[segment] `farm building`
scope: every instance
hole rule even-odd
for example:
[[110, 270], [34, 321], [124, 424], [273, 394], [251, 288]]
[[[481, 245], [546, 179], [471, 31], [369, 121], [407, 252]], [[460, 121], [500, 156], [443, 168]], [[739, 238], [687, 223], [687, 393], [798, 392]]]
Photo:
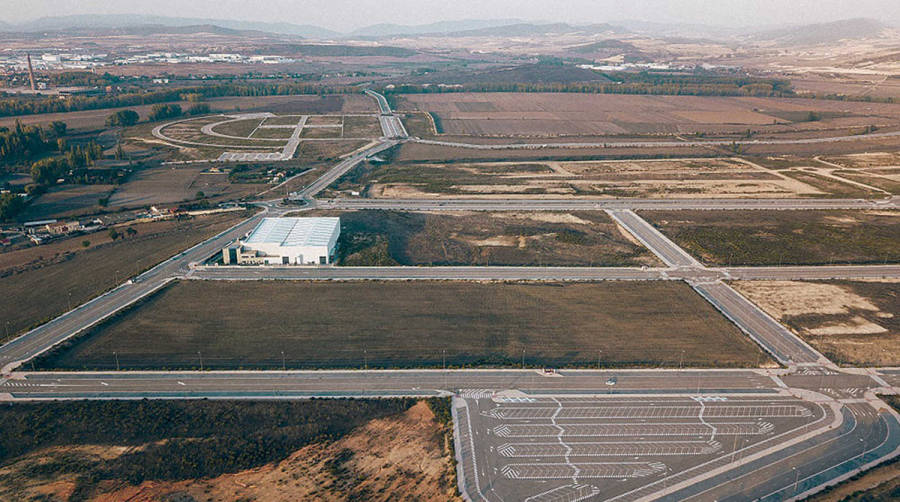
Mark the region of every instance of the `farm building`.
[[264, 218], [245, 239], [223, 250], [223, 263], [227, 265], [231, 264], [250, 265], [324, 265], [333, 263], [338, 239], [340, 234], [340, 218]]

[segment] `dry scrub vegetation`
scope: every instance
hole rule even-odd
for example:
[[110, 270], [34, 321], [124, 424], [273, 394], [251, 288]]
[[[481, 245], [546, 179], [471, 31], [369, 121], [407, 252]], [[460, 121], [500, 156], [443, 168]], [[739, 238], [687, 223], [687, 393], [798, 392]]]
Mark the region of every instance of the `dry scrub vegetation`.
[[[215, 500], [267, 501], [400, 500], [457, 500], [450, 425], [431, 410], [442, 410], [440, 399], [417, 403], [408, 399], [386, 400], [334, 400], [286, 402], [170, 401], [138, 402], [88, 402], [21, 404], [0, 410], [5, 425], [3, 458], [0, 467], [0, 499], [6, 500], [188, 502]], [[25, 429], [36, 422], [42, 434], [31, 434]]]
[[738, 289], [772, 316], [784, 323], [832, 360], [842, 364], [862, 366], [900, 366], [900, 281], [842, 281], [820, 282], [778, 281], [747, 281], [737, 283]]

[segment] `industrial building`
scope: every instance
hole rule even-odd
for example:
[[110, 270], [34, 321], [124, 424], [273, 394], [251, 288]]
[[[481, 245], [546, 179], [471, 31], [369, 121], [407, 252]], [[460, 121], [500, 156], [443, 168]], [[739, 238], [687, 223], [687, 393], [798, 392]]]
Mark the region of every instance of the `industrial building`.
[[223, 264], [228, 265], [324, 265], [333, 263], [340, 233], [340, 218], [333, 217], [325, 218], [310, 218], [264, 218], [245, 239], [239, 241], [235, 244], [223, 249]]

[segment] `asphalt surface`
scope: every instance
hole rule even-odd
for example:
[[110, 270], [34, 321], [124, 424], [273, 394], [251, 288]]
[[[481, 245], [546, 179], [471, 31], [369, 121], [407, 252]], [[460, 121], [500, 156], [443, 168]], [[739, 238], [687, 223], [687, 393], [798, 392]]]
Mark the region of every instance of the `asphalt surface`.
[[422, 211], [555, 211], [578, 210], [787, 210], [862, 209], [900, 209], [900, 196], [888, 199], [873, 200], [855, 199], [640, 199], [442, 199], [334, 199], [316, 200], [316, 206], [323, 209], [361, 210], [366, 209]]
[[668, 267], [701, 267], [700, 263], [685, 251], [675, 244], [649, 223], [630, 210], [606, 210], [610, 217], [629, 232], [662, 260]]
[[[490, 144], [479, 144], [433, 140], [415, 138], [411, 141], [424, 144], [480, 150], [512, 150], [553, 149], [564, 148], [568, 149], [603, 148], [656, 148], [663, 147], [668, 148], [722, 146], [731, 146], [736, 142], [732, 140], [680, 141], [650, 141], [628, 142], [613, 141], [605, 142], [580, 142], [534, 143]], [[900, 136], [900, 131], [892, 131], [883, 133], [815, 138], [787, 139], [761, 139], [737, 141], [738, 144], [747, 146], [758, 145], [798, 145], [823, 144], [852, 141], [889, 138]]]
[[711, 283], [692, 283], [693, 288], [711, 303], [756, 342], [781, 363], [790, 366], [798, 364], [812, 364], [828, 365], [829, 361], [798, 337], [732, 288], [721, 282]]
[[203, 261], [229, 243], [250, 231], [262, 217], [262, 212], [213, 237], [171, 258], [103, 295], [92, 300], [32, 330], [0, 347], [0, 367], [4, 375], [26, 360], [30, 359], [57, 344], [75, 335], [161, 287], [174, 277], [187, 274], [191, 263]]
[[[786, 500], [806, 493], [900, 454], [897, 414], [877, 410], [884, 405], [870, 394], [877, 388], [900, 385], [900, 369], [842, 371], [722, 281], [728, 279], [874, 278], [900, 275], [899, 266], [757, 267], [705, 268], [632, 211], [642, 209], [871, 209], [900, 207], [900, 200], [757, 199], [455, 200], [316, 200], [312, 198], [364, 159], [398, 143], [389, 140], [341, 162], [298, 195], [309, 208], [427, 210], [608, 210], [609, 214], [664, 261], [668, 269], [531, 267], [262, 268], [192, 267], [256, 226], [262, 213], [170, 259], [131, 281], [0, 347], [0, 400], [187, 398], [297, 399], [315, 397], [456, 395], [457, 445], [465, 494], [471, 500], [675, 500]], [[650, 280], [685, 280], [789, 369], [785, 370], [710, 370], [544, 371], [536, 370], [189, 372], [43, 373], [13, 372], [20, 364], [163, 286], [175, 276], [197, 279], [260, 280], [271, 279]], [[565, 431], [581, 427], [627, 438], [614, 442], [595, 432], [589, 440], [570, 438]], [[515, 443], [499, 437], [520, 426], [550, 434], [526, 435]], [[386, 137], [406, 135], [399, 120], [381, 121]], [[368, 93], [379, 102], [383, 118], [396, 119], [383, 96]], [[292, 210], [272, 201], [263, 204], [270, 215]], [[790, 143], [844, 141], [849, 138], [821, 138]], [[542, 145], [494, 145], [489, 148], [538, 148]], [[772, 411], [776, 405], [795, 411], [783, 416]], [[684, 429], [697, 436], [685, 440]], [[896, 136], [899, 132], [866, 137]]]

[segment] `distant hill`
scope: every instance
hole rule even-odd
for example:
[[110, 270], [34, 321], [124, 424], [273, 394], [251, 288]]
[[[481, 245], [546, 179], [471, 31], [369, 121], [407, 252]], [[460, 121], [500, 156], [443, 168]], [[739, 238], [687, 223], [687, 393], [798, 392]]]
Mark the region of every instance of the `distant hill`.
[[608, 24], [597, 24], [582, 26], [576, 26], [565, 23], [538, 24], [530, 23], [521, 23], [511, 25], [446, 33], [447, 36], [470, 37], [476, 37], [495, 36], [499, 37], [520, 36], [534, 36], [552, 34], [574, 33], [589, 34], [597, 34], [610, 32], [615, 33], [623, 33], [627, 31], [622, 28]]
[[356, 37], [377, 38], [395, 36], [419, 35], [454, 32], [513, 25], [522, 21], [511, 19], [495, 19], [493, 20], [467, 20], [438, 22], [429, 24], [417, 25], [377, 24], [355, 30], [347, 34], [348, 37]]
[[197, 34], [206, 34], [241, 37], [257, 37], [266, 36], [289, 37], [302, 40], [301, 36], [283, 35], [253, 30], [241, 30], [221, 27], [216, 25], [205, 24], [203, 25], [173, 26], [159, 25], [139, 25], [116, 28], [99, 27], [95, 28], [72, 28], [58, 31], [62, 33], [89, 34], [96, 36], [113, 36], [130, 35], [135, 36], [170, 34], [190, 35]]
[[446, 84], [450, 85], [463, 84], [494, 84], [565, 83], [588, 82], [610, 82], [608, 78], [596, 72], [571, 65], [536, 63], [472, 71], [457, 69], [436, 72], [416, 77], [402, 77], [398, 83], [419, 84]]
[[752, 41], [765, 42], [774, 42], [784, 45], [814, 45], [832, 43], [847, 39], [879, 38], [890, 27], [879, 21], [871, 19], [858, 18], [827, 23], [807, 25], [760, 32], [751, 35], [747, 38]]
[[1, 27], [6, 31], [37, 32], [98, 29], [119, 29], [138, 26], [165, 26], [178, 27], [201, 26], [215, 26], [231, 30], [265, 32], [298, 36], [309, 38], [327, 39], [341, 37], [340, 33], [315, 26], [286, 23], [273, 23], [216, 19], [188, 18], [136, 15], [73, 15], [71, 16], [45, 17], [19, 24], [8, 24]]
[[639, 49], [634, 45], [628, 42], [614, 39], [606, 39], [598, 42], [570, 47], [568, 50], [573, 53], [580, 54], [591, 54], [599, 52], [608, 52], [612, 51], [623, 52], [639, 52]]

